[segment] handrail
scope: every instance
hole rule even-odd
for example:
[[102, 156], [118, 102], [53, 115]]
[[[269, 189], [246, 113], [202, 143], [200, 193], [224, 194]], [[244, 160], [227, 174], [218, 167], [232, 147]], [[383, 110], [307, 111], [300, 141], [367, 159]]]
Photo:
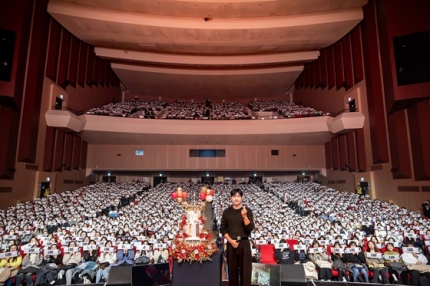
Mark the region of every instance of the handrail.
[[332, 117], [336, 117], [340, 115], [340, 114], [352, 112], [357, 112], [358, 110], [357, 108], [353, 110], [347, 109], [343, 109], [335, 113], [331, 112], [330, 111], [327, 115], [331, 116]]
[[[63, 110], [68, 111], [78, 116], [85, 114], [86, 113], [82, 110], [77, 111], [69, 107], [62, 107], [61, 110]], [[55, 110], [59, 110], [61, 109], [59, 109], [55, 106], [53, 106], [53, 109]]]

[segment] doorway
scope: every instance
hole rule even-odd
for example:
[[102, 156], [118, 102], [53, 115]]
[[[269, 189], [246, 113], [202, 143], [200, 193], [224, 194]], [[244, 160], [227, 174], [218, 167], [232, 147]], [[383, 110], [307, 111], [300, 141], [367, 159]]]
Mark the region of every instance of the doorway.
[[167, 182], [167, 177], [163, 176], [156, 176], [158, 177], [153, 177], [154, 187], [155, 188], [158, 184]]

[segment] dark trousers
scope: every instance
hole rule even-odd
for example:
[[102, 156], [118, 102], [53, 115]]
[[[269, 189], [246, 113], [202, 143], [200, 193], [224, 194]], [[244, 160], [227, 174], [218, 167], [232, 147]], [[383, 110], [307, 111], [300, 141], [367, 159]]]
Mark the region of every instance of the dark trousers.
[[318, 275], [320, 280], [321, 279], [331, 279], [332, 277], [332, 269], [330, 268], [319, 268]]
[[[250, 244], [248, 240], [242, 240], [239, 244], [238, 248], [234, 249], [228, 242], [227, 247], [227, 258], [229, 277], [229, 286], [251, 286], [251, 281], [252, 265]], [[240, 285], [239, 282], [239, 276], [240, 278]]]

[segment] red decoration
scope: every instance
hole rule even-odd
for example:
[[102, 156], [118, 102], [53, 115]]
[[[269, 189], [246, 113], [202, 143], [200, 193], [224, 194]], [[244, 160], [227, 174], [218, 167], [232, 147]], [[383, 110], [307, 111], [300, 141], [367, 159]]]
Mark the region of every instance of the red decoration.
[[188, 193], [184, 191], [182, 193], [182, 198], [184, 198], [184, 199], [188, 197]]
[[211, 195], [213, 196], [215, 192], [213, 189], [211, 189], [210, 194]]
[[177, 199], [178, 197], [178, 196], [177, 192], [172, 192], [171, 197], [173, 199]]
[[200, 199], [204, 201], [206, 198], [206, 193], [200, 193], [199, 196]]

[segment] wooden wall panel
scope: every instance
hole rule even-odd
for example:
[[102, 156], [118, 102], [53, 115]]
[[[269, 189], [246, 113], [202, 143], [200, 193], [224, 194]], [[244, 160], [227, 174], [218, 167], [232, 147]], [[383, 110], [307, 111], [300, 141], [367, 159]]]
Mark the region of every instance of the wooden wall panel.
[[327, 63], [328, 83], [328, 88], [330, 89], [334, 87], [336, 83], [335, 67], [334, 58], [334, 51], [333, 46], [329, 46], [326, 50], [327, 56]]
[[338, 136], [339, 146], [339, 152], [340, 170], [343, 171], [348, 170], [348, 165], [347, 148], [346, 135], [340, 135]]
[[331, 142], [329, 141], [324, 144], [325, 158], [325, 163], [326, 169], [331, 169], [333, 168], [332, 161]]
[[0, 141], [0, 179], [13, 179], [15, 171], [15, 158], [17, 150], [17, 146], [19, 125], [19, 113], [12, 108], [2, 107], [0, 105], [0, 134], [2, 134], [2, 137]]
[[[257, 168], [257, 153], [260, 151], [264, 152], [264, 146], [258, 145], [249, 145], [251, 146], [247, 146], [247, 156], [246, 161], [247, 159], [248, 169], [249, 167], [253, 168]], [[276, 163], [278, 163], [277, 161]]]
[[338, 137], [333, 137], [331, 140], [331, 144], [332, 162], [333, 170], [338, 170], [340, 169], [339, 152], [339, 144]]
[[93, 84], [93, 79], [94, 61], [95, 56], [94, 51], [94, 46], [90, 45], [89, 44], [87, 51], [87, 56], [86, 75], [86, 83], [90, 88]]
[[339, 41], [335, 43], [333, 47], [334, 49], [335, 71], [336, 79], [336, 89], [338, 90], [343, 87], [344, 81], [344, 74], [343, 59], [343, 55], [342, 40], [339, 40]]
[[87, 62], [88, 50], [88, 45], [85, 43], [81, 41], [80, 42], [79, 55], [78, 70], [77, 79], [77, 83], [83, 88], [84, 88], [85, 82], [86, 66]]
[[166, 169], [167, 167], [168, 157], [168, 153], [167, 145], [158, 145], [157, 148], [157, 166], [160, 170], [162, 169]]
[[304, 67], [303, 73], [304, 77], [304, 88], [308, 88], [310, 85], [309, 68], [309, 64], [305, 64]]
[[50, 79], [55, 82], [57, 76], [58, 62], [60, 50], [61, 36], [61, 25], [53, 18], [51, 18], [49, 38], [49, 44], [48, 48], [47, 61], [45, 75]]
[[24, 91], [25, 100], [22, 107], [22, 114], [20, 132], [20, 139], [18, 149], [18, 161], [31, 163], [35, 163], [36, 157], [37, 141], [39, 126], [37, 119], [40, 115], [41, 102], [43, 85], [47, 45], [48, 35], [47, 31], [49, 28], [50, 18], [46, 12], [48, 0], [44, 0], [36, 2], [34, 14], [31, 41], [29, 45], [29, 51], [27, 65], [28, 65]]
[[304, 73], [303, 70], [300, 76], [300, 88], [304, 88], [305, 84], [304, 79]]
[[177, 169], [179, 161], [178, 160], [178, 150], [177, 145], [174, 145], [170, 146], [169, 144], [168, 148], [167, 157], [167, 168], [172, 169]]
[[67, 76], [69, 64], [70, 48], [71, 35], [69, 31], [68, 31], [64, 28], [62, 28], [61, 43], [60, 50], [60, 54], [58, 66], [57, 78], [56, 82], [57, 84], [65, 89], [67, 85]]
[[309, 63], [308, 68], [309, 66], [309, 85], [311, 89], [315, 87], [315, 65], [314, 63], [316, 62], [311, 62], [313, 63]]
[[356, 144], [355, 134], [354, 132], [350, 132], [346, 134], [347, 138], [347, 151], [349, 168], [349, 172], [356, 172], [358, 168], [357, 167], [357, 148], [355, 142]]
[[322, 60], [318, 59], [314, 62], [315, 64], [315, 87], [318, 88], [322, 87], [321, 80], [321, 61]]
[[344, 84], [345, 90], [347, 90], [354, 86], [353, 67], [352, 59], [351, 42], [351, 33], [349, 33], [342, 38], [343, 54], [344, 79]]
[[238, 160], [237, 151], [238, 147], [236, 146], [226, 146], [227, 165], [227, 168], [230, 169], [236, 169], [238, 166]]
[[357, 149], [356, 153], [357, 153], [358, 172], [367, 172], [366, 152], [365, 143], [365, 138], [364, 131], [363, 129], [359, 129], [355, 131], [355, 144]]
[[80, 43], [81, 41], [76, 37], [72, 35], [71, 37], [70, 54], [69, 66], [67, 78], [68, 84], [69, 84], [75, 88], [76, 88], [78, 69], [79, 53], [80, 47]]
[[60, 130], [55, 130], [55, 143], [54, 162], [54, 171], [56, 171], [60, 172], [63, 170], [64, 154], [64, 150], [65, 132], [64, 132]]
[[51, 172], [54, 170], [53, 165], [53, 161], [55, 149], [55, 129], [47, 126], [46, 128], [45, 141], [43, 161], [43, 171], [46, 172]]
[[101, 59], [99, 57], [95, 56], [94, 57], [94, 62], [93, 79], [92, 84], [98, 87], [99, 83], [99, 77], [100, 67], [100, 63]]
[[320, 52], [320, 63], [321, 81], [321, 88], [323, 89], [328, 85], [328, 81], [327, 62], [327, 49], [322, 49]]
[[188, 166], [189, 154], [189, 147], [186, 145], [178, 145], [177, 148], [177, 165], [179, 169], [184, 168], [184, 166]]
[[430, 180], [430, 110], [430, 104], [428, 100], [417, 103], [408, 109], [408, 113], [409, 129], [413, 162], [414, 168], [414, 176], [415, 180]]
[[73, 136], [75, 136], [71, 133], [66, 133], [65, 136], [64, 158], [64, 169], [67, 170], [72, 170], [72, 165], [73, 147]]
[[387, 121], [389, 136], [391, 159], [392, 171], [393, 179], [400, 179], [411, 178], [412, 176], [411, 166], [409, 152], [409, 145], [407, 133], [407, 126], [405, 112], [403, 111], [398, 111], [391, 114], [387, 117]]
[[103, 86], [105, 85], [106, 64], [106, 60], [102, 59], [100, 61], [99, 81], [100, 85]]
[[73, 149], [72, 164], [72, 168], [77, 170], [78, 169], [79, 169], [81, 146], [81, 139], [79, 136], [75, 135], [73, 139]]
[[357, 25], [351, 32], [351, 44], [352, 52], [353, 68], [354, 84], [358, 84], [360, 82], [364, 79], [363, 58], [362, 52], [361, 31], [361, 25]]
[[381, 69], [379, 59], [379, 52], [377, 28], [377, 22], [375, 17], [373, 5], [368, 4], [363, 7], [364, 15], [364, 19], [362, 32], [363, 48], [364, 61], [366, 62], [365, 68], [366, 82], [367, 98], [369, 114], [369, 122], [371, 134], [371, 140], [373, 164], [387, 163], [389, 160], [385, 113], [383, 96], [384, 92], [382, 88], [381, 75]]
[[80, 167], [80, 168], [85, 169], [87, 165], [87, 155], [88, 145], [87, 141], [82, 141], [81, 150]]

